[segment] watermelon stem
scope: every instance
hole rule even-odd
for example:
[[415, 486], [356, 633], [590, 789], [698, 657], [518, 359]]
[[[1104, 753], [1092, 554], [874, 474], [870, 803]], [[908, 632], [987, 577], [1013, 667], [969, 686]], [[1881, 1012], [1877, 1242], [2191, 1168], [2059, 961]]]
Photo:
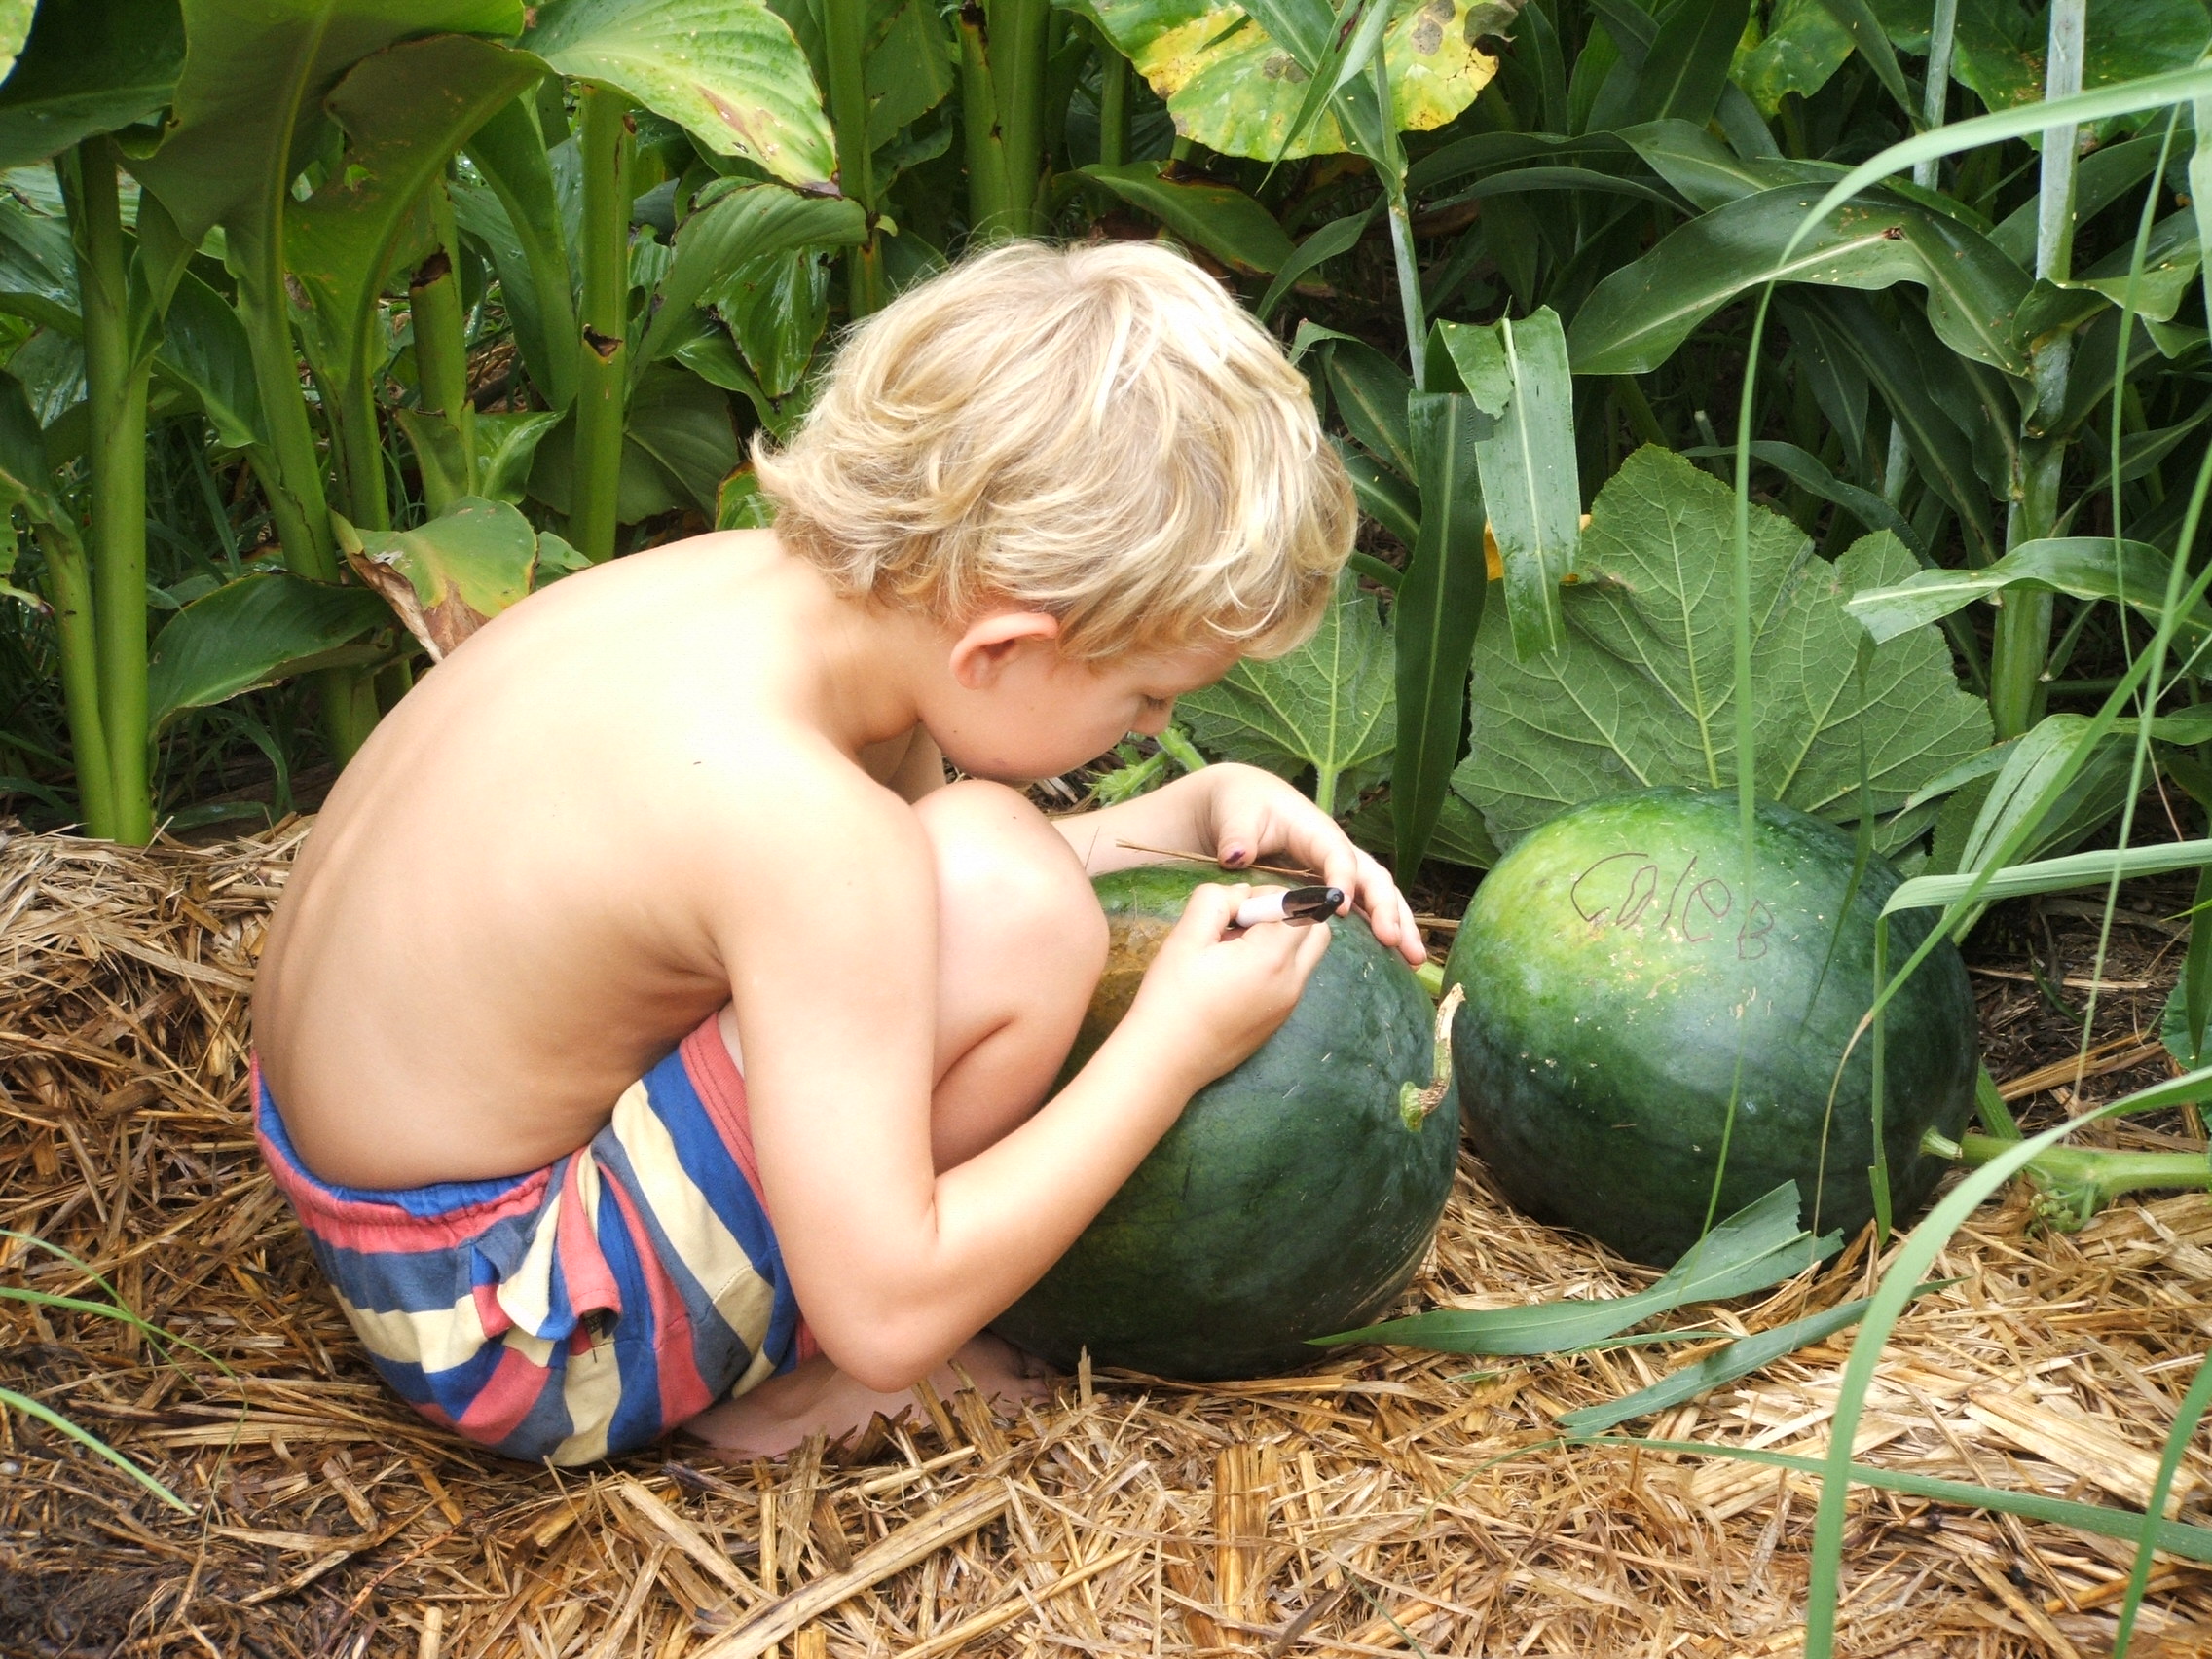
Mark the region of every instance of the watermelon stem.
[[[2120, 1195], [2141, 1190], [2212, 1190], [2212, 1158], [2201, 1152], [2160, 1153], [2054, 1145], [2028, 1161], [2022, 1171], [2040, 1192], [2036, 1208], [2042, 1220], [2062, 1232], [2076, 1232]], [[1991, 1161], [2017, 1145], [2016, 1141], [1970, 1132], [1955, 1143], [1932, 1129], [1922, 1137], [1922, 1152], [1974, 1167]]]
[[1432, 1080], [1425, 1089], [1409, 1081], [1401, 1085], [1399, 1104], [1401, 1118], [1410, 1131], [1419, 1132], [1449, 1091], [1453, 1078], [1452, 1025], [1454, 1016], [1464, 1001], [1464, 985], [1453, 984], [1437, 1010], [1432, 1053]]

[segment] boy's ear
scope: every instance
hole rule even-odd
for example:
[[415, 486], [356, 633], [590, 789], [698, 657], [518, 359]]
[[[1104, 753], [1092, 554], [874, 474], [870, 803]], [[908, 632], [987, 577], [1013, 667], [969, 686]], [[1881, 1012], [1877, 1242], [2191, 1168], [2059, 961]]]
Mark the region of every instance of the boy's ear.
[[967, 690], [985, 690], [994, 686], [1003, 672], [1032, 642], [1048, 645], [1057, 640], [1062, 628], [1057, 617], [1035, 611], [1000, 611], [983, 616], [967, 627], [952, 645], [948, 663], [955, 682]]

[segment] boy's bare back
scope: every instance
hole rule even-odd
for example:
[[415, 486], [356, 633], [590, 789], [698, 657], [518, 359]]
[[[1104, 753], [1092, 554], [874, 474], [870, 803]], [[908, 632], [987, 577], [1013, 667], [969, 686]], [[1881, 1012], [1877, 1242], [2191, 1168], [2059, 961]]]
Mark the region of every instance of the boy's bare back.
[[[326, 1179], [376, 1189], [513, 1173], [541, 1165], [588, 1141], [619, 1092], [730, 998], [732, 967], [721, 950], [742, 911], [791, 877], [796, 841], [849, 862], [854, 890], [889, 875], [912, 830], [886, 785], [940, 782], [934, 746], [914, 739], [910, 708], [854, 706], [852, 678], [836, 715], [867, 747], [847, 751], [822, 727], [828, 597], [811, 569], [783, 557], [766, 531], [696, 538], [574, 575], [501, 616], [401, 701], [340, 779], [303, 853], [262, 960], [256, 999], [261, 1062], [302, 1157]], [[824, 892], [803, 956], [828, 979], [846, 973], [871, 927], [865, 891]]]

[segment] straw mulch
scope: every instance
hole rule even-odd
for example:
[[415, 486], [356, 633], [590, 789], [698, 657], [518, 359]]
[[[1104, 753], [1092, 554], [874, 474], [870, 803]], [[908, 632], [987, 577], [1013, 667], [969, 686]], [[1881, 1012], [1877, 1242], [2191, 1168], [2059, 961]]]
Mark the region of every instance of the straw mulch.
[[[1000, 1421], [964, 1394], [855, 1446], [733, 1466], [680, 1441], [608, 1468], [560, 1474], [500, 1463], [414, 1419], [376, 1385], [252, 1153], [245, 1110], [243, 1000], [264, 920], [303, 827], [243, 843], [135, 855], [61, 837], [18, 836], [1, 847], [0, 1224], [70, 1248], [174, 1341], [165, 1349], [124, 1324], [18, 1302], [0, 1302], [0, 1381], [96, 1429], [193, 1505], [181, 1516], [49, 1426], [0, 1413], [0, 1655], [686, 1656], [968, 1653], [1776, 1655], [1795, 1652], [1815, 1493], [1795, 1477], [1715, 1458], [1550, 1445], [1553, 1417], [1653, 1380], [1656, 1349], [1495, 1364], [1358, 1350], [1304, 1375], [1241, 1386], [1193, 1387], [1110, 1377], [1068, 1379], [1051, 1405]], [[2018, 1194], [1982, 1211], [1939, 1268], [1962, 1281], [1916, 1304], [1888, 1357], [1858, 1448], [1870, 1462], [2114, 1504], [2138, 1505], [2205, 1336], [2212, 1208], [2200, 1195], [2120, 1205], [2075, 1236], [2041, 1231]], [[1859, 1655], [2109, 1654], [2128, 1549], [2062, 1530], [1863, 1490], [1854, 1493], [1840, 1650]], [[1649, 1276], [1512, 1214], [1468, 1164], [1414, 1303], [1492, 1304], [1631, 1289]], [[1845, 1349], [1840, 1338], [1633, 1432], [1820, 1451]], [[2128, 927], [2098, 1033], [2107, 1059], [2162, 1073], [2137, 1038], [2176, 967], [2171, 932]], [[2161, 1557], [2135, 1655], [2212, 1653], [2212, 1572]], [[1863, 1240], [1828, 1271], [1715, 1319], [1727, 1331], [1754, 1330], [1864, 1291], [1871, 1271]], [[2016, 1040], [2041, 995], [2002, 967], [1981, 978], [2001, 1077], [2028, 1069]], [[0, 1284], [98, 1297], [78, 1269], [4, 1240]], [[2086, 922], [2061, 917], [2053, 984], [2087, 974]], [[2183, 1516], [2212, 1500], [2212, 1461], [2198, 1449], [2184, 1467]], [[2080, 1086], [2085, 1099], [2132, 1080], [2120, 1066]]]

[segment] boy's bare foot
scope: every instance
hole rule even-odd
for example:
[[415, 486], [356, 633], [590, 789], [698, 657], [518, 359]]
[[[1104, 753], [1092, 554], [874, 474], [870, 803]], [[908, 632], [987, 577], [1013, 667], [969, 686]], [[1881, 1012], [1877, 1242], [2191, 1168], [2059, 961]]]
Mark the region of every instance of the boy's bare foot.
[[[817, 1432], [836, 1440], [864, 1427], [877, 1412], [893, 1419], [903, 1411], [921, 1409], [912, 1389], [889, 1393], [868, 1389], [836, 1369], [826, 1356], [818, 1356], [740, 1396], [723, 1401], [684, 1422], [682, 1431], [724, 1450], [756, 1456], [777, 1456], [790, 1451]], [[935, 1370], [928, 1381], [942, 1397], [966, 1385], [953, 1367], [965, 1372], [984, 1398], [1013, 1404], [1045, 1397], [1050, 1392], [1039, 1363], [994, 1335], [984, 1334], [969, 1341], [949, 1361]]]

